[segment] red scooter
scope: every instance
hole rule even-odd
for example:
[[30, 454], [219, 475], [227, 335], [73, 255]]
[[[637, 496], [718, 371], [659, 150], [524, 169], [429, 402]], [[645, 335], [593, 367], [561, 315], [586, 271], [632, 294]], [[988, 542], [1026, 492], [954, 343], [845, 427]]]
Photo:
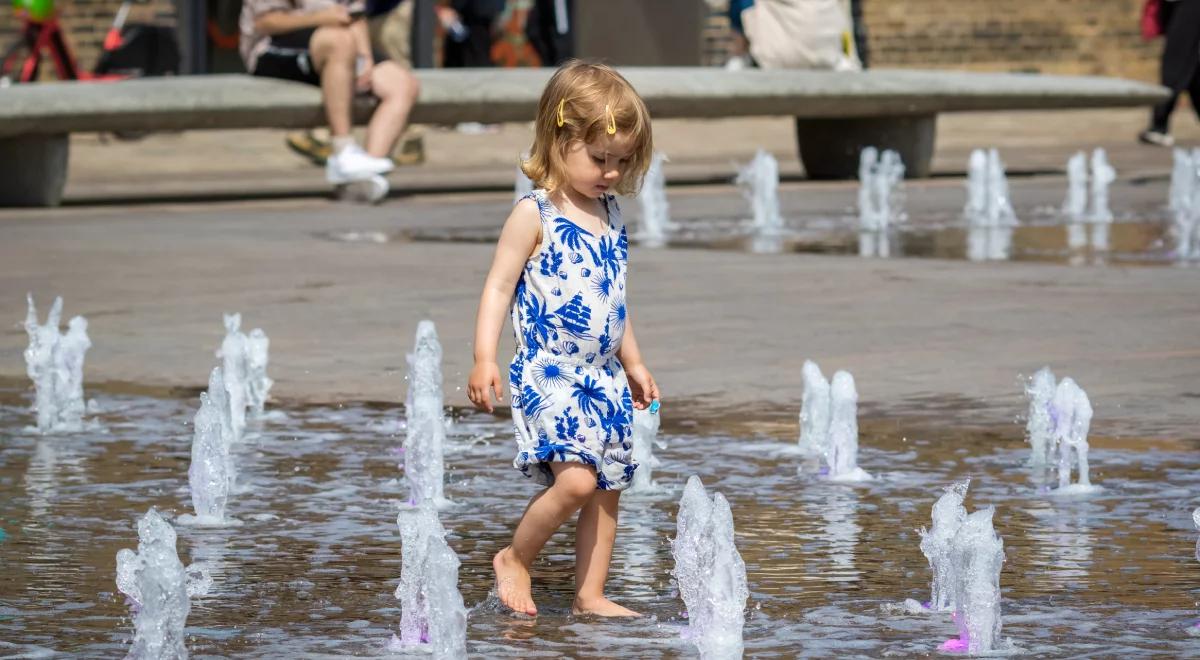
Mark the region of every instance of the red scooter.
[[93, 72], [80, 70], [74, 54], [67, 41], [53, 0], [14, 0], [14, 10], [23, 23], [21, 33], [0, 59], [0, 84], [37, 82], [43, 57], [49, 54], [59, 80], [109, 81], [141, 76], [178, 73], [180, 56], [174, 33], [169, 28], [144, 24], [125, 24], [133, 1], [126, 0], [122, 3], [106, 36], [100, 57]]

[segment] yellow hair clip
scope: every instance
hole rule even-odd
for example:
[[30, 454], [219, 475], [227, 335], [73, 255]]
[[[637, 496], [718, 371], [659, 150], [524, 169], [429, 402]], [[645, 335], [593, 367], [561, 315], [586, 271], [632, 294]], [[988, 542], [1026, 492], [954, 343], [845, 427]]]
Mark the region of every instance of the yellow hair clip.
[[617, 131], [616, 121], [615, 116], [612, 112], [609, 105], [606, 104], [605, 109], [607, 122], [606, 131], [609, 135], [614, 135]]
[[565, 98], [561, 100], [558, 107], [557, 120], [557, 126], [562, 127], [565, 122], [564, 110]]

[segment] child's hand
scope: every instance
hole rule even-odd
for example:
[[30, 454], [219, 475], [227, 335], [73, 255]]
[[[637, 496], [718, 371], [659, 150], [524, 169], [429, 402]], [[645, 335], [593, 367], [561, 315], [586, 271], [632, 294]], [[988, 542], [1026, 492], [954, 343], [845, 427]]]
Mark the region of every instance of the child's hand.
[[644, 365], [640, 364], [625, 369], [630, 388], [634, 407], [640, 410], [648, 408], [652, 402], [660, 398], [658, 387], [652, 375]]
[[500, 380], [500, 374], [498, 366], [495, 362], [480, 362], [475, 365], [470, 374], [468, 382], [468, 397], [476, 407], [491, 413], [494, 409], [491, 395], [494, 391], [496, 403], [500, 401], [502, 394]]

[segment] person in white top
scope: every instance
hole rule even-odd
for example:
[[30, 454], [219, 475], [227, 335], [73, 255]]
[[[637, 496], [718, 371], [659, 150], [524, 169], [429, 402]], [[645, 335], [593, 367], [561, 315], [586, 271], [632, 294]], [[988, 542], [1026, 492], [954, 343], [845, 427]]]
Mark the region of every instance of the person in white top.
[[[419, 83], [411, 72], [392, 61], [378, 61], [371, 50], [362, 2], [331, 0], [245, 0], [239, 22], [241, 34], [240, 50], [247, 69], [253, 75], [287, 79], [319, 86], [322, 90], [326, 115], [331, 133], [333, 150], [326, 163], [326, 179], [336, 185], [378, 178], [392, 169], [393, 163], [388, 156], [404, 130], [419, 92]], [[364, 148], [356, 143], [351, 133], [353, 100], [356, 93], [372, 93], [379, 101], [368, 124]]]

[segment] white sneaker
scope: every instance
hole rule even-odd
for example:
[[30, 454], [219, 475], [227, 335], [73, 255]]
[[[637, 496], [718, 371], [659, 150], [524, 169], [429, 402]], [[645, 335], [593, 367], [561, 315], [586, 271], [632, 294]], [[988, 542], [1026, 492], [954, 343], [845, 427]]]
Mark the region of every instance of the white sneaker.
[[1151, 129], [1140, 133], [1138, 137], [1139, 141], [1145, 144], [1164, 147], [1172, 147], [1175, 142], [1173, 136], [1168, 133], [1158, 131]]
[[336, 193], [337, 198], [343, 201], [360, 203], [377, 204], [383, 201], [386, 197], [390, 188], [388, 181], [382, 175], [374, 175], [368, 178], [337, 185]]
[[336, 185], [366, 179], [389, 172], [394, 168], [394, 164], [390, 159], [374, 157], [368, 154], [360, 147], [356, 145], [349, 145], [327, 159], [326, 166], [326, 177], [328, 182]]

